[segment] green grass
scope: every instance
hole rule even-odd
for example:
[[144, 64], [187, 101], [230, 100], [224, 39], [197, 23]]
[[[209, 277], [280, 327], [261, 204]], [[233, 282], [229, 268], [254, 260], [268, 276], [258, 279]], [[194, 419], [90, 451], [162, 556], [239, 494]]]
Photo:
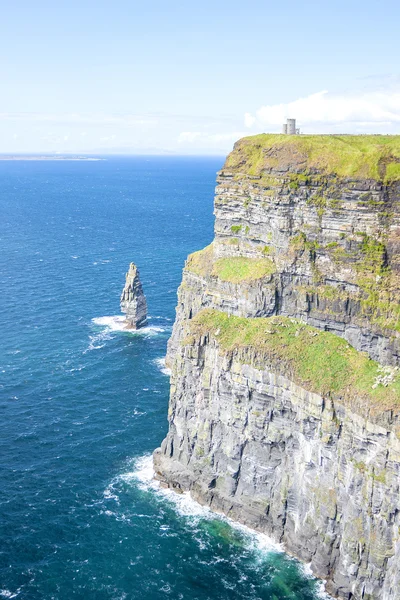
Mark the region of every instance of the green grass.
[[234, 283], [239, 283], [245, 281], [250, 281], [259, 279], [274, 273], [276, 271], [273, 261], [267, 258], [259, 259], [244, 257], [225, 257], [217, 260], [214, 264], [212, 274], [224, 281], [228, 281]]
[[368, 135], [309, 135], [291, 136], [271, 134], [262, 134], [254, 136], [243, 138], [236, 143], [233, 150], [226, 160], [224, 169], [245, 174], [262, 176], [280, 164], [295, 165], [293, 170], [305, 177], [317, 172], [328, 175], [335, 175], [343, 177], [370, 178], [388, 183], [400, 180], [400, 136]]
[[261, 258], [259, 259], [239, 256], [222, 258], [214, 260], [213, 245], [211, 244], [202, 250], [189, 255], [186, 266], [187, 270], [201, 276], [213, 276], [217, 277], [223, 281], [237, 283], [256, 280], [272, 274], [275, 270], [274, 263], [268, 258]]
[[199, 251], [193, 253], [189, 255], [186, 264], [186, 269], [191, 272], [200, 276], [206, 276], [211, 274], [212, 266], [214, 261], [213, 244], [211, 244]]
[[390, 181], [395, 181], [400, 180], [400, 164], [396, 163], [391, 163], [387, 165], [386, 170], [386, 179]]
[[284, 374], [303, 387], [318, 394], [339, 397], [344, 401], [355, 402], [359, 406], [373, 412], [388, 410], [400, 410], [400, 374], [386, 387], [378, 385], [374, 390], [373, 386], [379, 374], [379, 364], [369, 358], [365, 353], [359, 352], [349, 345], [346, 341], [331, 333], [321, 331], [296, 320], [282, 317], [260, 318], [243, 318], [230, 316], [222, 312], [208, 309], [201, 311], [189, 324], [191, 336], [208, 334], [217, 339], [220, 348], [226, 352], [237, 352], [238, 359], [244, 362], [252, 362], [256, 367], [268, 366], [275, 369], [279, 373]]

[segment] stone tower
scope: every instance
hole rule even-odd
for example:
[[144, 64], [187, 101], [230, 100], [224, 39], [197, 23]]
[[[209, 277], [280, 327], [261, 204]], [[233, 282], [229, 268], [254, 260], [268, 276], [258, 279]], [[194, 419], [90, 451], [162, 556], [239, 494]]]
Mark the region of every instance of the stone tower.
[[295, 135], [296, 133], [296, 120], [294, 119], [287, 119], [287, 134], [290, 135]]
[[300, 130], [296, 128], [296, 119], [290, 119], [288, 118], [286, 123], [282, 125], [282, 134], [293, 135], [298, 135], [300, 134]]

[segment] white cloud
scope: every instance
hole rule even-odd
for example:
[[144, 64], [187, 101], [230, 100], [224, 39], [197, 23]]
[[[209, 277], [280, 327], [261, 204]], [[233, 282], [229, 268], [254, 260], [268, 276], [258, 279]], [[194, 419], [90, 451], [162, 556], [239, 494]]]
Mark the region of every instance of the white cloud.
[[203, 145], [215, 145], [231, 143], [249, 134], [246, 132], [240, 131], [221, 133], [211, 133], [195, 131], [188, 131], [184, 132], [181, 132], [178, 138], [178, 144], [192, 144], [194, 143]]
[[246, 127], [252, 127], [255, 122], [256, 122], [256, 118], [250, 113], [246, 112], [244, 118], [244, 122]]
[[195, 132], [188, 131], [184, 132], [181, 132], [178, 138], [178, 143], [191, 143], [195, 142], [198, 138], [202, 136], [202, 132]]
[[383, 90], [363, 92], [356, 92], [345, 94], [332, 94], [325, 90], [291, 102], [272, 105], [263, 106], [256, 111], [255, 116], [246, 113], [244, 118], [246, 127], [253, 127], [268, 126], [275, 129], [283, 123], [288, 116], [296, 118], [303, 131], [309, 126], [313, 129], [339, 129], [345, 132], [349, 130], [366, 130], [371, 129], [375, 132], [379, 130], [390, 133], [394, 128], [397, 132], [400, 128], [400, 88]]
[[117, 136], [114, 134], [113, 134], [109, 136], [104, 136], [100, 138], [100, 141], [103, 142], [111, 141], [115, 140]]
[[153, 126], [158, 125], [158, 120], [150, 116], [129, 114], [122, 115], [116, 114], [90, 113], [92, 114], [68, 113], [53, 114], [37, 113], [0, 113], [0, 121], [24, 121], [66, 124], [64, 123], [75, 124], [102, 125], [119, 125], [119, 124], [132, 127]]

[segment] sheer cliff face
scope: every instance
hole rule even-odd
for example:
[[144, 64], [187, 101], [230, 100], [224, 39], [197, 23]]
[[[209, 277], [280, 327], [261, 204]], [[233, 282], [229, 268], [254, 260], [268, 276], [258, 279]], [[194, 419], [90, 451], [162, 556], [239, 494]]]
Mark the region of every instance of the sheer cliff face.
[[370, 422], [341, 403], [311, 392], [293, 382], [291, 377], [266, 364], [254, 366], [255, 353], [251, 349], [227, 353], [222, 352], [214, 335], [196, 335], [180, 346], [174, 361], [169, 412], [170, 430], [155, 458], [155, 468], [159, 478], [168, 486], [181, 490], [189, 490], [196, 500], [253, 528], [266, 532], [284, 545], [286, 549], [310, 565], [315, 575], [328, 580], [327, 591], [344, 598], [395, 600], [400, 597], [400, 443], [394, 422], [388, 423], [387, 415], [380, 415]]
[[[400, 181], [386, 179], [391, 154], [383, 152], [376, 159], [376, 170], [361, 163], [353, 176], [331, 173], [321, 159], [322, 167], [315, 166], [305, 149], [296, 145], [304, 140], [281, 144], [278, 136], [259, 136], [260, 141], [240, 140], [218, 176], [215, 203], [215, 238], [212, 246], [202, 252], [207, 255], [203, 261], [196, 254], [189, 257], [179, 294], [177, 325], [201, 307], [213, 307], [244, 316], [265, 316], [280, 314], [298, 317], [313, 325], [345, 337], [353, 346], [385, 364], [397, 364], [400, 359], [400, 308], [399, 250], [400, 246]], [[263, 278], [245, 277], [235, 283], [225, 280], [212, 265], [226, 257], [247, 257], [249, 264], [257, 260], [271, 261], [274, 270]], [[320, 154], [338, 152], [348, 141], [345, 135], [332, 149], [321, 147]], [[367, 172], [368, 178], [360, 177], [359, 170]], [[175, 328], [172, 344], [179, 335]], [[355, 160], [352, 153], [347, 161]], [[273, 137], [279, 141], [268, 142]]]
[[169, 434], [155, 454], [155, 471], [165, 485], [190, 492], [200, 501], [274, 537], [299, 558], [310, 563], [314, 574], [327, 580], [327, 590], [342, 599], [400, 600], [400, 379], [398, 368], [400, 349], [398, 254], [400, 218], [399, 158], [400, 142], [397, 138], [316, 136], [293, 139], [276, 136], [257, 136], [239, 141], [218, 177], [215, 204], [215, 240], [209, 247], [188, 257], [178, 295], [177, 315], [167, 357], [172, 369]]

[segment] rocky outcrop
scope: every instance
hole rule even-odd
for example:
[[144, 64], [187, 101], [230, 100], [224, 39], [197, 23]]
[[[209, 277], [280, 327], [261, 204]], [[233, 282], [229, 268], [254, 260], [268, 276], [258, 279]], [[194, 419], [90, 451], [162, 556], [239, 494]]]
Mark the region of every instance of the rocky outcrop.
[[134, 263], [132, 262], [126, 275], [126, 281], [122, 292], [120, 301], [121, 307], [121, 311], [126, 314], [126, 320], [127, 328], [132, 329], [138, 329], [147, 323], [147, 303], [143, 291], [138, 269]]
[[[286, 138], [285, 145], [281, 145], [282, 136], [259, 136], [260, 140], [247, 139], [239, 141], [218, 176], [215, 201], [215, 238], [208, 256], [209, 264], [224, 257], [246, 256], [251, 260], [262, 257], [274, 262], [275, 271], [272, 276], [230, 284], [206, 269], [193, 268], [195, 261], [188, 259], [179, 293], [176, 325], [170, 345], [176, 346], [180, 325], [189, 315], [194, 316], [196, 307], [214, 307], [243, 316], [267, 316], [278, 314], [300, 318], [312, 325], [335, 333], [383, 364], [399, 364], [400, 360], [400, 203], [400, 180], [342, 175], [315, 167], [308, 155], [295, 150], [307, 137]], [[328, 139], [320, 154], [341, 151], [342, 141], [338, 141], [339, 149], [329, 145], [334, 136], [314, 136]], [[350, 145], [351, 136], [343, 136], [344, 142]], [[377, 138], [374, 143], [379, 148], [379, 136], [370, 136]]]
[[362, 410], [356, 397], [353, 408], [342, 399], [314, 393], [293, 381], [293, 373], [263, 360], [253, 347], [224, 352], [218, 344], [218, 330], [185, 338], [176, 355], [171, 379], [170, 428], [160, 450], [156, 451], [154, 461], [157, 477], [166, 485], [181, 491], [189, 491], [196, 500], [253, 528], [267, 533], [285, 546], [287, 550], [309, 564], [315, 575], [327, 580], [326, 590], [335, 596], [368, 600], [400, 600], [400, 418], [392, 410], [371, 415], [364, 404]]
[[[215, 203], [215, 237], [212, 245], [188, 257], [178, 293], [177, 315], [168, 349], [168, 366], [172, 369], [169, 434], [155, 455], [156, 475], [168, 486], [189, 491], [198, 500], [282, 541], [288, 550], [311, 565], [314, 574], [327, 580], [330, 593], [346, 600], [400, 600], [400, 444], [399, 418], [400, 396], [400, 284], [399, 273], [400, 219], [400, 139], [394, 136], [261, 136], [239, 140], [218, 176]], [[303, 341], [294, 348], [291, 337], [281, 335], [274, 324], [277, 317], [290, 331], [292, 320], [311, 332], [293, 331]], [[199, 331], [196, 325], [210, 309], [232, 319]], [[257, 323], [255, 339], [250, 344], [247, 323]], [[355, 353], [345, 368], [349, 353]], [[296, 354], [308, 360], [296, 361]], [[326, 342], [330, 351], [323, 355]]]

